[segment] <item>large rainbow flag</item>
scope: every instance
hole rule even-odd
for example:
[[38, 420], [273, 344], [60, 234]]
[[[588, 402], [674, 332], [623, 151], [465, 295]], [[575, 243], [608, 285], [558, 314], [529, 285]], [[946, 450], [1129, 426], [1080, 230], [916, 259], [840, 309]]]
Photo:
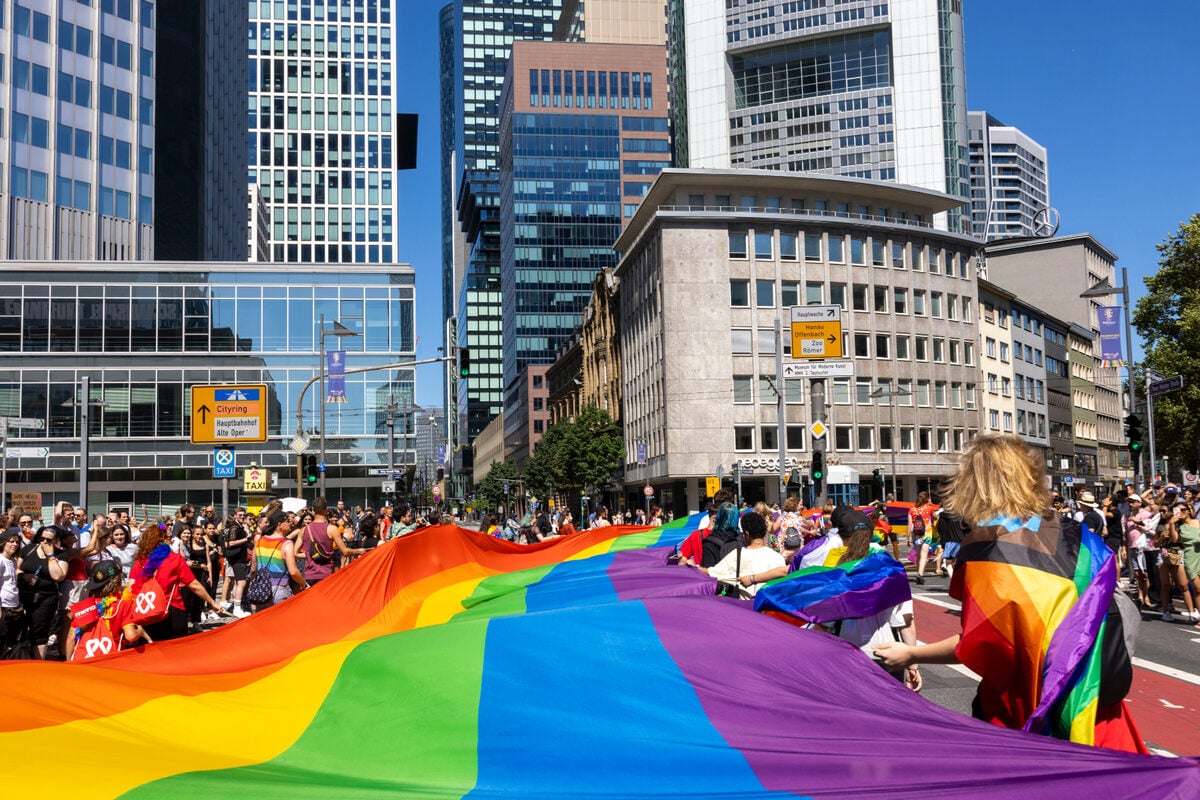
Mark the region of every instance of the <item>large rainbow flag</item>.
[[[4, 789], [12, 797], [141, 798], [591, 798], [835, 797], [958, 797], [1013, 798], [1082, 796], [1184, 798], [1200, 796], [1200, 768], [1191, 760], [1139, 756], [1071, 744], [986, 725], [935, 706], [903, 688], [848, 643], [753, 613], [749, 604], [711, 596], [714, 582], [694, 569], [668, 565], [665, 556], [694, 526], [695, 520], [652, 530], [615, 526], [525, 547], [450, 526], [433, 527], [395, 540], [291, 601], [213, 631], [88, 663], [3, 662], [0, 741], [11, 758]], [[953, 768], [919, 772], [895, 748], [912, 741], [953, 743]]]

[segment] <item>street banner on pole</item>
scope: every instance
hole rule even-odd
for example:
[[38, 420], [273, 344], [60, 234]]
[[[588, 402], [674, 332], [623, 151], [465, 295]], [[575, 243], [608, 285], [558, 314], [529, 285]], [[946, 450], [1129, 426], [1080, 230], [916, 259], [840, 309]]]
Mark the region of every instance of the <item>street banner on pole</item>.
[[327, 363], [326, 367], [327, 379], [327, 403], [343, 403], [347, 402], [345, 391], [345, 350], [335, 350], [326, 352]]
[[1121, 329], [1122, 310], [1120, 306], [1102, 306], [1097, 308], [1097, 316], [1098, 320], [1102, 367], [1125, 366], [1125, 360], [1122, 352]]

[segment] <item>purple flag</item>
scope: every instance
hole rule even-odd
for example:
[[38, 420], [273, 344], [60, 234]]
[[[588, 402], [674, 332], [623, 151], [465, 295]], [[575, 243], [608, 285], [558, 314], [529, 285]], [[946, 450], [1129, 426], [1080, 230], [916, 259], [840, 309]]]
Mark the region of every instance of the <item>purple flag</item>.
[[327, 394], [326, 403], [347, 403], [345, 392], [345, 350], [336, 350], [326, 352]]
[[1125, 366], [1121, 342], [1121, 328], [1122, 306], [1102, 306], [1097, 308], [1097, 317], [1099, 332], [1102, 366]]

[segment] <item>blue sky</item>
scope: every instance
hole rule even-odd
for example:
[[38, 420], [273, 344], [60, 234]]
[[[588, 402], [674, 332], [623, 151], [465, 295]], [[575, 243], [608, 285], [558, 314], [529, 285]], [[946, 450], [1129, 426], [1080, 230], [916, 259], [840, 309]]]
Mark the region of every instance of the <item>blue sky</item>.
[[[1119, 257], [1118, 266], [1128, 267], [1134, 301], [1144, 293], [1144, 278], [1157, 270], [1158, 255], [1154, 247], [1200, 209], [1200, 103], [1196, 99], [1200, 54], [1194, 38], [1200, 27], [1200, 4], [1192, 0], [1165, 0], [1137, 5], [1109, 0], [966, 0], [965, 13], [968, 106], [972, 110], [987, 110], [1006, 124], [1018, 127], [1048, 148], [1051, 203], [1062, 216], [1061, 234], [1089, 232]], [[444, 1], [406, 0], [398, 28], [398, 111], [420, 113], [418, 169], [399, 174], [399, 253], [417, 272], [418, 358], [437, 356], [441, 344], [437, 14]], [[418, 372], [417, 403], [428, 406], [442, 403], [442, 371], [428, 366]]]

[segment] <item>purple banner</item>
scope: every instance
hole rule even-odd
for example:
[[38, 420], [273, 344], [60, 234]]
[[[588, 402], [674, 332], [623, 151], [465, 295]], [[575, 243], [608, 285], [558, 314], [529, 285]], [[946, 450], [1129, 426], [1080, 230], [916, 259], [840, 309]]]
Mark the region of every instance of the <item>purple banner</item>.
[[1121, 334], [1122, 306], [1102, 306], [1097, 308], [1097, 317], [1099, 332], [1102, 366], [1125, 365], [1122, 351]]
[[327, 395], [326, 403], [347, 403], [345, 392], [345, 350], [336, 350], [326, 352]]

